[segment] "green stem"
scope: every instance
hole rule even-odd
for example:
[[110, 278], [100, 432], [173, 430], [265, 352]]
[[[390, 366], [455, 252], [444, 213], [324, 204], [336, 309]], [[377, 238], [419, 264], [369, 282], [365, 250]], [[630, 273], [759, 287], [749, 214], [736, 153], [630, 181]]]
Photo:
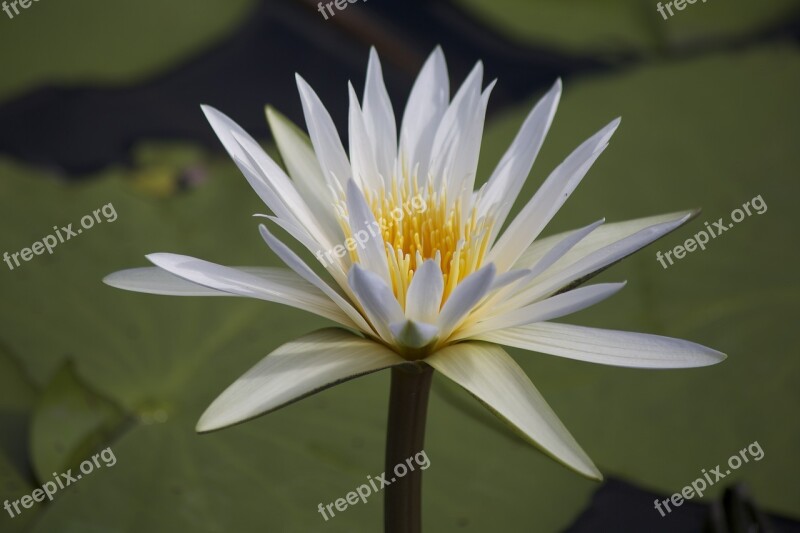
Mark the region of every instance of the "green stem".
[[[385, 476], [387, 482], [395, 478], [385, 489], [384, 498], [384, 525], [385, 533], [421, 533], [421, 504], [422, 472], [414, 461], [410, 462], [415, 467], [413, 471], [406, 460], [423, 451], [428, 399], [434, 369], [424, 363], [414, 368], [395, 367], [391, 371], [391, 385], [387, 431], [385, 466]], [[396, 476], [394, 469], [396, 465], [404, 465], [408, 471], [403, 477]]]

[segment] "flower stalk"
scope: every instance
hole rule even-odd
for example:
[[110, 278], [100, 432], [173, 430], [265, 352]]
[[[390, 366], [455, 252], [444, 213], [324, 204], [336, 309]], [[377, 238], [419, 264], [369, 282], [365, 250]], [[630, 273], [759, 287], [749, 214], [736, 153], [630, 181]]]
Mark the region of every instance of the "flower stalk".
[[392, 369], [386, 444], [385, 467], [386, 477], [397, 479], [386, 487], [384, 495], [384, 525], [385, 533], [419, 533], [421, 529], [421, 510], [422, 470], [416, 469], [401, 477], [394, 474], [395, 465], [405, 464], [407, 459], [423, 451], [428, 401], [433, 372], [433, 368], [425, 363], [417, 365], [403, 365]]

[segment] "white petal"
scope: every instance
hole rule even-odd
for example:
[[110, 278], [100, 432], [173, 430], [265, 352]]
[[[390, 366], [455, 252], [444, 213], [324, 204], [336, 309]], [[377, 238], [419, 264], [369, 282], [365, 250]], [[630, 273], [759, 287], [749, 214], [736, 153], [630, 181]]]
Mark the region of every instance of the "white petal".
[[403, 312], [392, 291], [377, 274], [364, 269], [357, 264], [350, 269], [349, 280], [350, 285], [371, 323], [385, 341], [389, 342], [394, 338], [388, 325], [404, 321]]
[[152, 294], [180, 296], [231, 296], [231, 294], [208, 288], [186, 280], [157, 267], [144, 267], [124, 270], [112, 273], [103, 278], [103, 282], [110, 286], [131, 291]]
[[[646, 228], [662, 223], [686, 218], [689, 215], [694, 216], [699, 212], [695, 210], [658, 215], [625, 221], [605, 224], [592, 232], [578, 243], [559, 260], [557, 267], [573, 263], [578, 259]], [[555, 246], [569, 236], [569, 231], [537, 240], [531, 244], [525, 252], [515, 264], [516, 268], [525, 268], [533, 266]]]
[[560, 99], [562, 88], [561, 80], [559, 78], [550, 90], [534, 107], [525, 120], [514, 140], [498, 164], [482, 192], [479, 209], [479, 215], [486, 215], [491, 208], [491, 213], [495, 220], [491, 242], [504, 223], [533, 165], [551, 125]]
[[412, 348], [421, 348], [428, 345], [437, 338], [439, 330], [435, 325], [418, 322], [411, 320], [405, 320], [404, 322], [396, 323], [390, 325], [390, 329], [396, 340], [400, 345]]
[[[324, 246], [329, 247], [335, 242], [335, 235], [330, 234], [318, 221], [314, 214], [297, 191], [289, 178], [284, 172], [262, 149], [256, 142], [245, 133], [233, 131], [232, 135], [245, 153], [247, 165], [243, 172], [254, 189], [270, 207], [276, 215], [290, 222], [294, 222], [316, 240]], [[251, 168], [258, 169], [255, 173], [251, 173]], [[239, 159], [238, 153], [233, 159]]]
[[589, 362], [616, 366], [636, 368], [686, 368], [708, 366], [722, 361], [727, 357], [720, 352], [692, 342], [657, 335], [600, 329], [564, 324], [543, 322], [515, 328], [489, 332], [478, 335], [478, 339], [528, 350]]
[[492, 285], [496, 271], [495, 266], [490, 263], [465, 278], [460, 282], [449, 296], [440, 312], [437, 324], [443, 338], [448, 336], [470, 312], [474, 307], [488, 292]]
[[337, 234], [337, 242], [342, 240], [341, 233], [333, 206], [333, 200], [328, 193], [328, 181], [323, 175], [309, 138], [305, 133], [285, 117], [268, 105], [266, 109], [266, 114], [271, 131], [289, 175], [294, 182], [299, 192], [322, 224], [333, 232]]
[[[476, 167], [483, 127], [483, 118], [491, 87], [487, 91], [481, 100], [481, 87], [483, 72], [482, 62], [478, 62], [463, 83], [452, 100], [439, 125], [431, 152], [431, 172], [434, 178], [434, 189], [439, 190], [446, 186], [447, 198], [456, 199], [461, 193], [461, 185], [467, 172], [472, 172], [474, 182], [474, 171]], [[473, 193], [470, 187], [469, 194]]]
[[547, 454], [568, 467], [589, 478], [601, 480], [602, 475], [578, 444], [514, 360], [500, 346], [484, 343], [468, 342], [449, 346], [425, 359], [426, 362], [474, 395], [499, 417], [520, 431], [524, 437]]
[[653, 225], [577, 259], [574, 263], [556, 268], [557, 264], [540, 276], [527, 288], [505, 302], [503, 309], [518, 306], [522, 303], [531, 302], [570, 286], [577, 285], [588, 279], [603, 269], [631, 254], [664, 235], [672, 231], [693, 217], [694, 213], [689, 213], [678, 219]]
[[528, 269], [520, 269], [518, 270], [514, 270], [507, 272], [495, 277], [489, 290], [490, 292], [498, 290], [510, 285], [515, 282], [525, 278], [529, 277], [531, 271]]
[[594, 162], [606, 147], [609, 139], [620, 123], [617, 118], [585, 142], [568, 156], [550, 175], [529, 202], [516, 217], [499, 239], [490, 252], [487, 260], [495, 262], [499, 270], [506, 270], [511, 266], [535, 239], [578, 185]]
[[439, 313], [444, 287], [443, 276], [440, 268], [434, 260], [429, 259], [425, 261], [414, 274], [406, 295], [405, 313], [407, 318], [416, 321], [428, 323], [434, 323]]
[[388, 184], [393, 172], [398, 149], [397, 138], [397, 129], [393, 109], [384, 83], [380, 61], [374, 48], [371, 47], [366, 80], [363, 104], [363, 115], [368, 137], [371, 141], [379, 173], [381, 174]]
[[[532, 268], [513, 270], [497, 278], [493, 290], [501, 287], [498, 285], [506, 286], [504, 290], [498, 290], [481, 304], [481, 311], [474, 314], [470, 320], [474, 322], [490, 314], [496, 315], [503, 310], [511, 307], [510, 302], [526, 288], [530, 286], [532, 281], [556, 262], [561, 257], [596, 228], [602, 224], [604, 219], [598, 221], [583, 228], [561, 235], [561, 239], [556, 243], [548, 248], [533, 264]], [[499, 284], [500, 278], [505, 278], [505, 283]], [[504, 305], [498, 306], [498, 302], [504, 302]], [[519, 280], [516, 284], [510, 285], [515, 280]]]
[[294, 307], [314, 313], [337, 322], [348, 327], [354, 327], [352, 321], [333, 302], [317, 289], [291, 271], [275, 268], [272, 273], [281, 272], [277, 275], [259, 276], [246, 272], [186, 256], [168, 253], [147, 254], [147, 258], [157, 266], [179, 277], [206, 287], [235, 295], [261, 299]]
[[566, 235], [540, 258], [531, 269], [529, 277], [532, 279], [541, 274], [556, 262], [596, 229], [603, 224], [605, 219], [601, 219], [595, 222], [577, 230], [570, 232]]
[[418, 164], [418, 177], [424, 183], [427, 178], [430, 161], [431, 150], [436, 132], [449, 100], [449, 80], [444, 55], [438, 46], [427, 60], [420, 72], [411, 91], [402, 121], [399, 153], [404, 171], [410, 174]]
[[333, 174], [342, 186], [350, 179], [351, 169], [346, 153], [334, 124], [328, 112], [317, 95], [298, 73], [296, 78], [308, 131], [318, 160], [325, 176], [329, 177]]
[[380, 191], [384, 185], [384, 181], [379, 175], [378, 169], [373, 150], [373, 146], [364, 122], [362, 113], [354, 88], [348, 83], [349, 97], [349, 146], [353, 180], [362, 188], [367, 188], [372, 191]]
[[561, 317], [571, 314], [591, 306], [613, 295], [626, 285], [622, 283], [609, 283], [592, 285], [575, 289], [509, 312], [487, 319], [473, 326], [464, 328], [455, 338], [471, 338], [481, 333], [489, 331], [514, 327]]
[[337, 329], [320, 330], [285, 344], [268, 355], [231, 385], [212, 403], [199, 420], [196, 430], [200, 432], [212, 431], [244, 421], [277, 409], [297, 400], [353, 378], [405, 363], [401, 357], [380, 344]]
[[390, 284], [389, 274], [384, 242], [375, 218], [362, 193], [353, 180], [349, 180], [347, 184], [347, 196], [348, 222], [351, 229], [352, 238], [356, 238], [359, 233], [364, 236], [358, 242], [356, 249], [359, 259], [363, 266], [381, 277], [385, 283]]
[[288, 266], [301, 277], [319, 289], [327, 296], [364, 332], [370, 334], [374, 334], [374, 332], [357, 310], [328, 284], [324, 281], [298, 256], [293, 251], [271, 234], [263, 224], [259, 228], [262, 236], [267, 244], [280, 258]]

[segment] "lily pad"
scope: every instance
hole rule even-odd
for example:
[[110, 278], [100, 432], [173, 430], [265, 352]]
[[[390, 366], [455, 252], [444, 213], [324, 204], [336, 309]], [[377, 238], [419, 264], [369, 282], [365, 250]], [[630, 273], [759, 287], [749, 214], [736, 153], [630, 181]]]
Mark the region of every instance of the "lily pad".
[[800, 5], [794, 0], [766, 0], [759, 2], [748, 0], [699, 0], [691, 4], [683, 2], [683, 9], [672, 8], [672, 17], [665, 8], [663, 17], [657, 9], [658, 2], [654, 0], [607, 0], [600, 2], [589, 0], [456, 0], [458, 4], [512, 38], [527, 44], [559, 49], [565, 52], [595, 56], [640, 56], [660, 52], [734, 41], [755, 35], [766, 29], [781, 26], [790, 18], [799, 16]]
[[70, 4], [44, 1], [29, 3], [28, 9], [18, 8], [19, 13], [9, 20], [3, 12], [0, 36], [0, 62], [3, 66], [3, 75], [0, 82], [0, 101], [27, 89], [45, 84], [124, 84], [154, 75], [200, 51], [223, 36], [244, 19], [255, 3], [251, 0], [234, 0], [223, 3], [208, 0], [159, 2], [155, 0], [144, 0], [133, 3], [86, 0]]

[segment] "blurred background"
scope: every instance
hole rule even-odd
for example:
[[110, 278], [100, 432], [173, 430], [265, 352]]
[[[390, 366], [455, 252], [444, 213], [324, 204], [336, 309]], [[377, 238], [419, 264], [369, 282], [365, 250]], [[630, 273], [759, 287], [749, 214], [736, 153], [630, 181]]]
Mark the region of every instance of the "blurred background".
[[[500, 79], [491, 99], [478, 181], [486, 180], [531, 106], [559, 76], [566, 88], [549, 137], [520, 198], [525, 202], [551, 170], [578, 144], [617, 115], [624, 118], [613, 142], [547, 230], [548, 235], [605, 217], [609, 222], [702, 206], [698, 219], [601, 275], [606, 280], [629, 280], [626, 289], [607, 302], [568, 318], [569, 322], [687, 338], [728, 353], [728, 361], [710, 368], [659, 372], [606, 367], [513, 350], [510, 351], [608, 479], [602, 484], [585, 480], [548, 459], [509, 432], [465, 392], [443, 379], [434, 380], [425, 449], [432, 465], [425, 473], [424, 518], [426, 531], [582, 532], [739, 531], [729, 521], [767, 520], [774, 531], [800, 531], [800, 386], [798, 210], [800, 147], [800, 3], [796, 0], [710, 0], [687, 5], [665, 20], [652, 0], [536, 0], [356, 1], [326, 20], [313, 0], [40, 1], [12, 17], [0, 11], [0, 251], [11, 254], [110, 203], [117, 214], [13, 270], [0, 263], [0, 501], [18, 499], [109, 446], [117, 459], [13, 518], [0, 509], [0, 532], [120, 532], [381, 531], [381, 495], [324, 521], [316, 510], [382, 472], [388, 372], [348, 382], [244, 425], [200, 437], [192, 429], [201, 412], [225, 387], [278, 345], [327, 324], [323, 319], [277, 305], [234, 298], [183, 299], [122, 292], [100, 283], [112, 271], [146, 264], [147, 252], [176, 252], [231, 265], [277, 265], [250, 215], [265, 210], [213, 136], [198, 107], [204, 102], [226, 112], [273, 151], [263, 110], [268, 103], [301, 125], [302, 112], [292, 76], [298, 71], [317, 90], [343, 134], [346, 128], [347, 80], [362, 91], [369, 46], [378, 48], [396, 115], [400, 116], [416, 72], [437, 43], [445, 49], [453, 87], [482, 59], [489, 79]], [[662, 519], [653, 506], [756, 441], [765, 453]], [[758, 195], [768, 207], [664, 270], [654, 255], [668, 250]]]

